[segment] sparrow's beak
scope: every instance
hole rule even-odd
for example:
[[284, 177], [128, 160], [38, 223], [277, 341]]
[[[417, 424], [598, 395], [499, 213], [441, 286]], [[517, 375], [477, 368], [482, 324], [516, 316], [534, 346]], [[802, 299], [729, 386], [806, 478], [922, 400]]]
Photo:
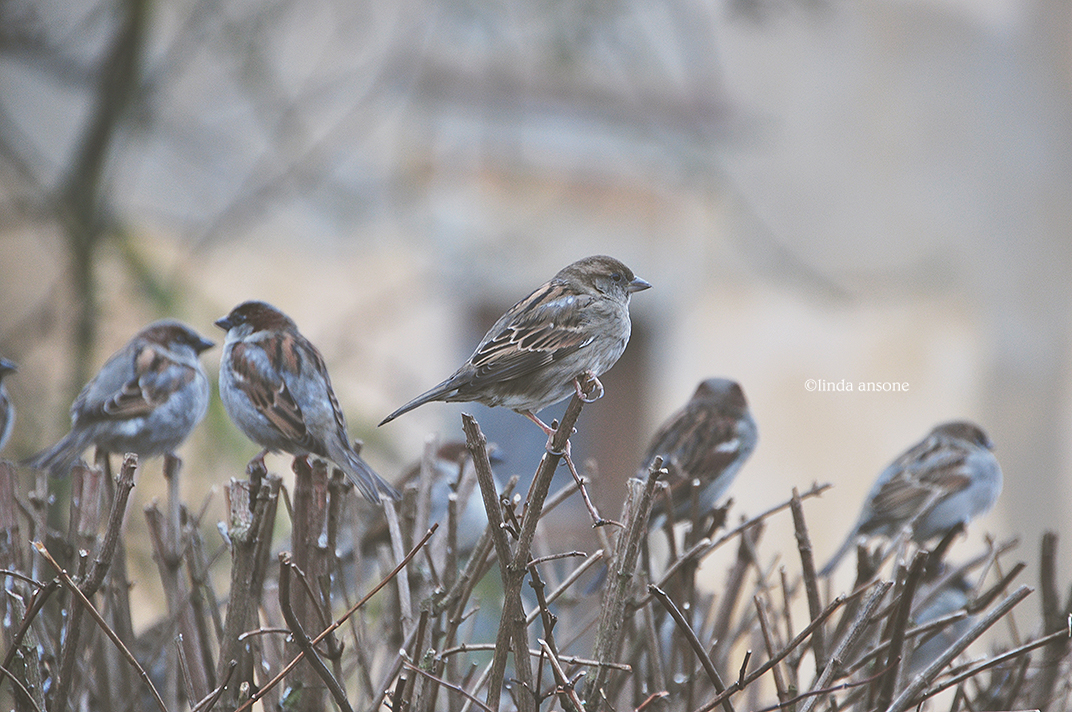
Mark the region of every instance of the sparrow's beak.
[[627, 291], [631, 293], [645, 290], [651, 288], [652, 286], [649, 282], [639, 277], [635, 277], [627, 286]]
[[195, 352], [199, 354], [215, 346], [215, 342], [201, 337], [194, 345]]
[[215, 326], [216, 326], [225, 331], [229, 331], [233, 325], [227, 316], [222, 317], [214, 322]]

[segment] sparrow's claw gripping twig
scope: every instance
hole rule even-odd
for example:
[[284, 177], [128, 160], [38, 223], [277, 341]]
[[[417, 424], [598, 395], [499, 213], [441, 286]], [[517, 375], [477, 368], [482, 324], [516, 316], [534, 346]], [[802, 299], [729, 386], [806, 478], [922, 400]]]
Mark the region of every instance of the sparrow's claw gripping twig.
[[[604, 387], [597, 377], [590, 370], [581, 375], [586, 379], [586, 383], [582, 387], [581, 377], [576, 377], [573, 382], [577, 396], [585, 403], [591, 403], [601, 398], [604, 394]], [[590, 395], [587, 391], [591, 391]]]

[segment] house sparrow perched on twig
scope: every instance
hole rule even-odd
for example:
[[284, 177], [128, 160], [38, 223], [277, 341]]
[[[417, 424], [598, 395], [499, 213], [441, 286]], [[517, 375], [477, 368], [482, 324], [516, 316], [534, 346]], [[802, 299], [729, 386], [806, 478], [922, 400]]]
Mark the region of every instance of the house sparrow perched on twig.
[[15, 412], [13, 404], [10, 399], [3, 383], [3, 379], [7, 374], [15, 372], [17, 369], [16, 364], [4, 358], [0, 358], [0, 449], [1, 451], [12, 433], [15, 417]]
[[926, 438], [900, 456], [881, 473], [868, 495], [856, 524], [844, 543], [819, 574], [827, 577], [862, 535], [896, 536], [900, 529], [913, 520], [938, 492], [936, 504], [915, 523], [911, 539], [921, 544], [960, 525], [967, 525], [972, 519], [989, 511], [994, 505], [1002, 487], [1002, 471], [992, 452], [993, 444], [982, 429], [970, 422], [958, 421], [937, 425]]
[[247, 301], [237, 306], [226, 316], [214, 322], [226, 333], [219, 377], [220, 395], [229, 416], [248, 438], [269, 451], [285, 451], [299, 458], [310, 454], [329, 460], [342, 469], [369, 502], [379, 503], [381, 494], [397, 500], [400, 494], [372, 470], [353, 449], [350, 443], [345, 419], [333, 390], [323, 357], [313, 344], [300, 333], [291, 319], [271, 305], [258, 301]]
[[652, 286], [619, 261], [607, 256], [589, 256], [562, 269], [553, 278], [507, 311], [487, 332], [470, 358], [448, 379], [399, 408], [384, 419], [380, 426], [430, 401], [478, 402], [488, 406], [506, 406], [533, 421], [550, 436], [554, 431], [535, 416], [539, 411], [580, 391], [579, 378], [587, 373], [596, 379], [614, 365], [626, 348], [631, 329], [628, 307], [631, 294]]
[[[440, 522], [444, 532], [447, 525], [448, 499], [453, 492], [463, 496], [457, 503], [457, 552], [465, 557], [472, 551], [487, 526], [488, 520], [480, 488], [473, 473], [468, 473], [469, 482], [465, 482], [467, 469], [472, 469], [472, 457], [464, 441], [449, 441], [438, 446], [432, 459], [431, 480], [429, 487], [430, 512], [428, 517], [429, 523]], [[361, 549], [366, 555], [380, 545], [390, 541], [387, 523], [381, 520], [377, 525], [369, 529], [361, 538]], [[420, 459], [407, 467], [396, 481], [396, 486], [403, 491], [411, 487], [418, 491], [421, 485], [422, 463]], [[495, 446], [489, 443], [488, 448], [489, 459], [493, 464], [502, 461]], [[463, 485], [468, 485], [463, 492], [458, 489]]]
[[209, 381], [197, 355], [214, 345], [184, 324], [173, 320], [160, 320], [144, 328], [106, 362], [95, 377], [87, 383], [71, 407], [72, 428], [70, 432], [54, 446], [28, 459], [24, 464], [36, 469], [47, 470], [53, 475], [66, 475], [77, 458], [91, 445], [112, 453], [134, 452], [142, 459], [175, 451], [205, 415], [210, 397]]
[[[691, 509], [693, 480], [699, 482], [698, 504], [701, 516], [711, 510], [731, 485], [740, 468], [756, 447], [758, 431], [739, 383], [721, 378], [711, 378], [700, 383], [689, 402], [667, 420], [653, 437], [643, 461], [640, 476], [644, 477], [656, 458], [661, 456], [668, 473], [663, 479], [668, 485], [675, 520], [688, 517]], [[666, 516], [666, 497], [658, 496], [652, 508], [650, 529], [658, 528]]]

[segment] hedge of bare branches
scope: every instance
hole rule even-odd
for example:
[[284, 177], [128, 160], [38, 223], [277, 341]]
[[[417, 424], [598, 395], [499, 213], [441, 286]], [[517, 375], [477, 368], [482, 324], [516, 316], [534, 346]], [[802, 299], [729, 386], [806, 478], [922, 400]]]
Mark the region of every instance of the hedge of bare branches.
[[[1069, 654], [1072, 589], [1062, 599], [1056, 579], [1057, 537], [1044, 536], [1031, 587], [1021, 582], [1026, 566], [1005, 561], [1016, 542], [999, 542], [960, 565], [942, 561], [951, 536], [928, 554], [900, 541], [859, 553], [855, 587], [834, 596], [816, 575], [805, 516], [805, 500], [826, 491], [825, 484], [786, 494], [784, 503], [729, 529], [724, 509], [698, 516], [688, 527], [648, 533], [648, 514], [661, 489], [657, 464], [644, 480], [632, 480], [621, 511], [603, 519], [584, 497], [604, 546], [595, 552], [557, 551], [540, 518], [567, 498], [584, 495], [585, 477], [554, 493], [550, 486], [584, 403], [575, 396], [526, 493], [516, 492], [516, 478], [498, 492], [480, 425], [463, 415], [468, 454], [441, 522], [432, 522], [430, 453], [401, 503], [384, 506], [387, 536], [366, 548], [346, 540], [355, 497], [342, 474], [319, 461], [296, 460], [293, 492], [275, 474], [253, 469], [226, 487], [228, 519], [218, 525], [226, 545], [206, 542], [201, 528], [203, 513], [179, 501], [180, 462], [166, 457], [163, 467], [171, 492], [163, 511], [154, 504], [144, 510], [168, 614], [141, 635], [134, 634], [123, 528], [137, 460], [129, 455], [113, 475], [107, 455], [74, 470], [68, 531], [49, 528], [49, 479], [42, 475], [28, 496], [20, 496], [15, 466], [0, 465], [0, 567], [4, 568], [2, 695], [5, 708], [20, 710], [396, 710], [403, 712], [494, 710], [678, 710], [689, 712], [792, 709], [908, 710], [941, 694], [945, 710], [1072, 709], [1072, 665]], [[490, 522], [471, 552], [459, 546], [462, 493], [478, 487]], [[771, 517], [792, 517], [798, 551], [765, 552], [760, 544]], [[697, 566], [719, 547], [734, 547], [737, 557], [717, 586], [697, 585]], [[1042, 610], [1040, 630], [1019, 631], [1009, 613], [1029, 599]], [[216, 556], [230, 557], [230, 587], [220, 591], [208, 574]], [[290, 539], [285, 552], [272, 552], [273, 533], [289, 517]], [[655, 557], [648, 543], [666, 533], [669, 554]], [[986, 654], [971, 643], [992, 628]], [[953, 606], [934, 606], [952, 593]]]

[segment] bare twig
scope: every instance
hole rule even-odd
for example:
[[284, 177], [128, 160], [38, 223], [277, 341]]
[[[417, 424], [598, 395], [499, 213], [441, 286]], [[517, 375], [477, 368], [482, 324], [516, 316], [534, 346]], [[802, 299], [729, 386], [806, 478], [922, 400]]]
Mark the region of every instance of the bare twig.
[[552, 669], [563, 705], [564, 709], [574, 712], [583, 712], [584, 707], [574, 688], [573, 684], [564, 672], [557, 654], [546, 640], [538, 639]]
[[[117, 484], [107, 527], [103, 538], [97, 547], [95, 558], [78, 587], [78, 596], [88, 601], [99, 589], [115, 554], [121, 532], [129, 495], [134, 485], [134, 474], [137, 467], [137, 457], [131, 453], [125, 458], [117, 479]], [[84, 608], [75, 607], [67, 621], [67, 632], [65, 636], [59, 677], [54, 698], [60, 709], [66, 709], [73, 680], [76, 657], [80, 651], [79, 645], [81, 638], [82, 615]], [[84, 525], [97, 526], [96, 517], [91, 516], [84, 519], [79, 517], [81, 532], [85, 529]], [[101, 618], [99, 622], [119, 641], [119, 636]], [[99, 505], [86, 503], [87, 507], [95, 511]], [[103, 472], [98, 468], [94, 471], [99, 477]], [[96, 501], [98, 497], [94, 496], [89, 499]]]
[[746, 687], [764, 674], [809, 639], [815, 629], [819, 626], [842, 605], [863, 593], [862, 589], [847, 596], [839, 596], [826, 607], [821, 614], [806, 627], [779, 653], [748, 675], [740, 685], [736, 682], [724, 692], [717, 695], [702, 707], [698, 712], [709, 712], [719, 705], [724, 698]]
[[[662, 590], [649, 584], [649, 590], [671, 615], [680, 630], [685, 636], [697, 657], [700, 661], [717, 693], [721, 694], [726, 691], [726, 687], [706, 651], [682, 613], [668, 596]], [[734, 712], [734, 709], [727, 695], [721, 702], [725, 712]]]
[[[438, 528], [438, 524], [433, 524], [422, 538], [393, 570], [364, 596], [354, 604], [330, 626], [315, 637], [309, 642], [314, 646], [343, 624], [396, 576], [416, 555], [424, 546]], [[300, 661], [304, 657], [304, 653], [299, 653], [274, 677], [259, 689], [257, 693], [244, 702], [235, 712], [244, 712], [265, 695], [270, 689], [275, 687]]]
[[437, 677], [426, 671], [408, 662], [403, 662], [405, 667], [423, 676], [433, 680], [440, 685], [457, 693], [468, 699], [472, 703], [476, 705], [485, 712], [493, 712], [493, 710], [484, 703], [461, 687], [441, 678]]
[[[871, 595], [865, 603], [845, 636], [839, 643], [812, 687], [812, 691], [822, 690], [832, 680], [842, 664], [842, 658], [846, 651], [850, 650], [866, 629], [874, 611], [878, 608], [884, 597], [893, 584], [889, 582], [881, 582], [875, 586]], [[818, 701], [819, 697], [808, 697], [800, 707], [800, 712], [809, 712]]]
[[721, 600], [715, 618], [711, 635], [715, 642], [712, 657], [716, 665], [724, 665], [730, 648], [734, 641], [728, 634], [733, 613], [741, 593], [747, 572], [754, 562], [752, 545], [760, 539], [764, 526], [761, 521], [752, 528], [741, 531], [740, 542], [736, 558], [722, 590]]
[[[793, 487], [793, 496], [790, 502], [792, 511], [797, 543], [802, 565], [803, 577], [810, 617], [814, 620], [822, 608], [818, 588], [818, 581], [810, 539], [803, 513], [802, 501], [797, 489]], [[821, 625], [816, 630], [812, 638], [812, 648], [815, 656], [816, 674], [821, 674], [827, 662], [824, 630]]]
[[[649, 469], [646, 482], [630, 479], [628, 483], [628, 496], [623, 509], [623, 529], [619, 533], [614, 557], [610, 566], [601, 607], [594, 656], [597, 660], [606, 661], [617, 658], [623, 639], [626, 607], [642, 543], [647, 534], [648, 519], [659, 479], [666, 471], [662, 466], [662, 459], [657, 457]], [[603, 687], [610, 675], [606, 668], [599, 668], [588, 687], [585, 701], [586, 709], [595, 712], [605, 702]]]
[[287, 623], [292, 637], [305, 656], [306, 661], [324, 683], [338, 706], [346, 712], [353, 712], [342, 686], [327, 667], [311, 642], [293, 608], [290, 587], [291, 573], [296, 567], [287, 553], [283, 551], [280, 555], [279, 601], [283, 615]]
[[942, 691], [976, 676], [982, 671], [1021, 656], [1035, 649], [1062, 641], [1067, 642], [1072, 639], [1072, 632], [1067, 629], [1058, 631], [991, 658], [977, 665], [972, 666], [963, 672], [943, 681], [940, 685], [929, 689], [921, 695], [921, 699], [926, 699], [935, 695]]
[[895, 615], [889, 622], [889, 634], [883, 637], [889, 640], [888, 651], [884, 667], [887, 671], [882, 681], [877, 699], [877, 709], [886, 709], [892, 699], [903, 657], [905, 634], [916, 589], [922, 577], [929, 557], [925, 551], [917, 550], [915, 554], [901, 590]]
[[[718, 539], [714, 540], [707, 538], [702, 539], [672, 563], [656, 583], [658, 587], [664, 587], [671, 578], [676, 575], [679, 570], [693, 560], [698, 560], [703, 558], [744, 531], [771, 516], [791, 506], [792, 498], [763, 512], [745, 521], [736, 527], [722, 534]], [[833, 485], [829, 484], [813, 484], [809, 490], [799, 495], [801, 501], [812, 497], [819, 496]], [[648, 603], [651, 599], [650, 593], [630, 605], [635, 609]]]
[[1033, 591], [1029, 586], [1021, 586], [993, 610], [966, 632], [949, 648], [939, 656], [923, 671], [919, 673], [889, 706], [889, 712], [903, 712], [916, 704], [916, 699], [934, 676], [966, 648], [974, 640]]
[[[1043, 534], [1040, 547], [1040, 565], [1039, 576], [1040, 602], [1044, 631], [1051, 634], [1066, 631], [1072, 610], [1062, 609], [1056, 582], [1057, 560], [1057, 532], [1048, 531]], [[1068, 652], [1071, 639], [1058, 637], [1043, 652], [1043, 661], [1040, 673], [1034, 681], [1029, 706], [1043, 708], [1047, 706], [1059, 678], [1060, 661]]]
[[[603, 550], [598, 550], [590, 555], [555, 589], [547, 596], [547, 603], [553, 603], [573, 585], [586, 571], [603, 558]], [[538, 605], [526, 615], [526, 625], [532, 624], [540, 613], [540, 607]]]
[[[766, 649], [768, 658], [774, 658], [775, 646], [772, 637], [771, 627], [768, 621], [765, 605], [765, 600], [757, 594], [753, 599]], [[772, 674], [778, 700], [784, 703], [789, 697], [785, 682], [781, 671], [781, 667], [776, 664], [772, 667]]]
[[39, 554], [55, 568], [64, 586], [78, 599], [82, 606], [121, 652], [129, 663], [134, 667], [150, 690], [158, 706], [163, 712], [168, 712], [159, 693], [153, 685], [148, 674], [118, 637], [84, 594], [65, 571], [55, 560], [41, 542], [34, 542], [33, 545]]

